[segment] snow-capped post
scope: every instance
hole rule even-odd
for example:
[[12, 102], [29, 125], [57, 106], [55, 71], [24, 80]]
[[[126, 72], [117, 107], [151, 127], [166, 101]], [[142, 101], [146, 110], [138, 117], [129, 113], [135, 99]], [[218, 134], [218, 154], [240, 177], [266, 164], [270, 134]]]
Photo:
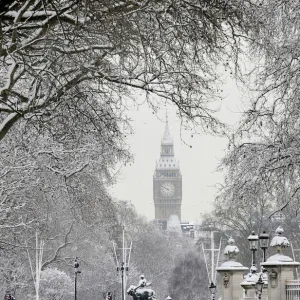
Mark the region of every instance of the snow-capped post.
[[263, 283], [262, 290], [260, 294], [260, 298], [258, 299], [267, 299], [268, 294], [267, 290], [268, 284], [268, 276], [266, 272], [266, 269], [262, 268], [261, 272], [257, 272], [257, 270], [256, 266], [252, 266], [249, 273], [248, 274], [244, 276], [244, 280], [243, 280], [240, 285], [244, 288], [245, 299], [255, 299], [257, 296], [256, 285], [260, 278]]
[[276, 236], [274, 236], [269, 246], [273, 248], [277, 251], [277, 253], [269, 257], [266, 261], [260, 264], [268, 271], [269, 280], [268, 289], [268, 299], [275, 300], [281, 300], [286, 299], [286, 284], [288, 280], [294, 280], [294, 269], [300, 265], [299, 262], [293, 261], [293, 259], [283, 254], [284, 249], [290, 246], [290, 244], [286, 237], [282, 236], [283, 229], [280, 225], [276, 230]]
[[262, 268], [260, 272], [257, 272], [255, 257], [255, 253], [258, 249], [258, 241], [260, 241], [260, 247], [263, 252], [263, 262], [265, 261], [266, 255], [265, 257], [267, 247], [268, 249], [269, 239], [269, 235], [265, 231], [261, 234], [258, 237], [253, 230], [251, 235], [247, 238], [249, 242], [250, 249], [252, 253], [252, 265], [248, 274], [244, 276], [244, 280], [241, 282], [241, 286], [244, 288], [244, 292], [245, 298], [254, 299], [258, 297], [258, 299], [267, 299], [268, 293], [268, 276], [266, 272], [266, 269]]
[[243, 299], [243, 291], [241, 288], [240, 283], [243, 279], [243, 272], [249, 269], [245, 267], [240, 263], [236, 261], [236, 257], [239, 252], [238, 247], [234, 245], [235, 242], [233, 238], [229, 238], [228, 243], [224, 250], [224, 255], [228, 257], [228, 261], [224, 262], [221, 266], [216, 269], [220, 274], [222, 278], [221, 295], [222, 300]]
[[251, 266], [250, 271], [247, 275], [244, 276], [244, 280], [239, 284], [244, 288], [245, 292], [245, 296], [251, 298], [252, 296], [253, 300], [256, 296], [255, 293], [255, 285], [259, 278], [259, 273], [258, 275], [256, 266]]

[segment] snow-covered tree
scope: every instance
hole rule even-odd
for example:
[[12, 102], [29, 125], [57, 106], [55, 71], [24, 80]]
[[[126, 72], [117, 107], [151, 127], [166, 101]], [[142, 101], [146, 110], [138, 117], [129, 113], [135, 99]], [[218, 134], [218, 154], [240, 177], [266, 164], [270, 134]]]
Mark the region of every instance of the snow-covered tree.
[[298, 43], [300, 36], [298, 28], [299, 24], [299, 1], [290, 1], [264, 1], [260, 3], [260, 8], [257, 12], [259, 19], [262, 23], [259, 30], [253, 35], [255, 41], [252, 45], [253, 54], [259, 57], [253, 63], [250, 75], [253, 84], [251, 87], [255, 92], [252, 99], [250, 108], [246, 110], [240, 125], [230, 142], [230, 150], [224, 161], [223, 167], [228, 171], [227, 181], [229, 181], [228, 190], [235, 193], [236, 199], [248, 198], [255, 194], [258, 200], [263, 199], [273, 206], [274, 211], [283, 209], [289, 205], [293, 206], [298, 215], [299, 203], [299, 142], [300, 125], [299, 94], [299, 78], [300, 72], [299, 63], [300, 53]]
[[168, 290], [165, 295], [169, 294], [173, 299], [181, 299], [186, 300], [193, 299], [197, 298], [202, 300], [210, 298], [210, 292], [208, 288], [209, 283], [204, 260], [201, 259], [199, 253], [196, 252], [195, 249], [190, 248], [191, 250], [180, 257], [176, 261], [170, 274]]
[[[253, 52], [258, 57], [252, 66], [252, 77], [254, 85], [250, 87], [257, 91], [259, 97], [253, 97], [252, 106], [247, 112], [248, 117], [245, 129], [254, 124], [264, 124], [264, 120], [274, 121], [275, 125], [278, 119], [285, 118], [285, 113], [291, 112], [299, 106], [299, 90], [298, 86], [300, 73], [299, 64], [300, 51], [298, 45], [300, 36], [298, 28], [299, 26], [299, 2], [292, 0], [284, 1], [280, 0], [275, 2], [270, 0], [260, 2], [260, 8], [257, 12], [261, 25], [259, 29], [255, 34], [255, 43], [251, 44]], [[283, 109], [285, 112], [283, 116]]]
[[74, 284], [71, 278], [64, 272], [55, 268], [46, 268], [41, 274], [41, 280], [40, 285], [41, 285], [40, 289], [41, 299], [46, 300], [59, 300], [72, 299], [74, 291]]
[[[35, 254], [35, 233], [37, 229], [45, 243], [44, 256], [42, 268], [54, 266], [58, 266], [69, 272], [66, 266], [73, 264], [74, 258], [77, 254], [75, 249], [94, 226], [100, 226], [103, 230], [97, 235], [103, 235], [112, 222], [114, 209], [113, 203], [106, 190], [107, 184], [111, 183], [113, 179], [110, 173], [112, 165], [121, 158], [123, 152], [116, 150], [108, 151], [108, 146], [92, 138], [94, 133], [88, 133], [75, 140], [66, 132], [65, 138], [59, 142], [49, 133], [42, 134], [35, 128], [12, 128], [13, 133], [5, 138], [1, 144], [0, 169], [0, 191], [1, 195], [0, 212], [1, 254], [0, 261], [3, 266], [9, 265], [0, 277], [1, 286], [14, 292], [17, 297], [20, 292], [28, 294], [34, 285], [30, 276], [30, 269], [28, 259], [18, 260], [18, 256], [27, 258], [26, 249], [34, 261]], [[23, 271], [27, 269], [27, 276]], [[69, 253], [72, 248], [74, 252]]]
[[116, 121], [126, 126], [122, 112], [132, 105], [137, 105], [136, 101], [130, 102], [129, 98], [134, 100], [139, 93], [147, 95], [147, 101], [154, 111], [166, 102], [173, 103], [177, 108], [180, 116], [216, 130], [218, 123], [212, 115], [216, 106], [209, 105], [219, 98], [217, 84], [218, 78], [217, 67], [236, 63], [240, 52], [240, 38], [257, 25], [255, 14], [259, 6], [255, 1], [209, 1], [187, 0], [150, 1], [140, 0], [136, 1], [92, 0], [68, 1], [62, 0], [44, 1], [4, 1], [0, 15], [1, 28], [0, 39], [0, 71], [1, 75], [0, 106], [0, 141], [4, 138], [11, 128], [20, 120], [25, 120], [38, 126], [44, 127], [51, 126], [53, 132], [53, 122], [65, 126], [65, 119], [72, 119], [75, 125], [80, 119], [82, 128], [79, 132], [84, 132], [86, 123], [90, 124], [99, 135], [104, 135], [108, 142], [120, 133]]

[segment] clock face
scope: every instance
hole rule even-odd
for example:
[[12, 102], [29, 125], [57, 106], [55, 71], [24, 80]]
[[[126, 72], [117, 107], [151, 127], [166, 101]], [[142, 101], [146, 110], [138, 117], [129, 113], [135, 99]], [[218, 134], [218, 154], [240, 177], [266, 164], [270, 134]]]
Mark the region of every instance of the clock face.
[[175, 187], [172, 183], [168, 182], [161, 184], [161, 186], [160, 191], [163, 196], [170, 197], [174, 195], [175, 191]]

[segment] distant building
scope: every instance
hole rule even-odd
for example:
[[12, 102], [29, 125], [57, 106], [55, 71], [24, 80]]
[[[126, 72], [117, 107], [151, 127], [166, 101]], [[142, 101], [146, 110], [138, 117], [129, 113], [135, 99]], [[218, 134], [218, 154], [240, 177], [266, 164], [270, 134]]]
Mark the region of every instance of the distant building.
[[153, 177], [153, 195], [155, 210], [155, 219], [160, 223], [162, 228], [166, 229], [168, 221], [172, 215], [177, 215], [179, 220], [181, 220], [182, 187], [182, 176], [180, 170], [179, 165], [174, 156], [174, 149], [173, 140], [170, 134], [168, 123], [167, 120], [163, 137], [161, 141], [161, 146], [160, 157], [156, 164], [155, 171]]
[[183, 235], [187, 236], [191, 236], [189, 237], [194, 238], [195, 228], [195, 227], [194, 223], [186, 221], [182, 221], [180, 224], [181, 226], [181, 230], [183, 234]]
[[182, 232], [181, 228], [181, 224], [179, 220], [178, 215], [171, 215], [168, 221], [167, 222], [167, 230], [170, 231], [177, 232], [175, 233], [181, 234]]

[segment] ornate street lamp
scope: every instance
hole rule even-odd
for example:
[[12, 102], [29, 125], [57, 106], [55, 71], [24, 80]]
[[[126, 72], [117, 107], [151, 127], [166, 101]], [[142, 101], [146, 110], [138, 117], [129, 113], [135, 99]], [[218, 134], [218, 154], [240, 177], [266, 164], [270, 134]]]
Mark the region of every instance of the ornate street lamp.
[[212, 300], [216, 299], [215, 298], [216, 288], [216, 284], [215, 286], [213, 282], [212, 281], [209, 287], [210, 291], [212, 295]]
[[258, 281], [256, 282], [255, 286], [256, 294], [258, 295], [258, 299], [260, 300], [261, 298], [261, 296], [263, 288], [264, 283], [261, 277], [262, 276], [260, 276]]
[[247, 238], [249, 242], [250, 249], [252, 252], [252, 264], [254, 267], [255, 263], [255, 251], [257, 251], [258, 247], [258, 235], [256, 235], [254, 231], [253, 231], [251, 235]]
[[79, 274], [82, 272], [78, 270], [79, 266], [78, 260], [77, 260], [78, 258], [76, 257], [74, 262], [75, 274], [75, 291], [74, 296], [75, 294], [75, 300], [77, 300], [77, 274]]
[[266, 249], [268, 248], [269, 244], [269, 234], [264, 231], [263, 232], [263, 233], [259, 235], [260, 245], [260, 247], [263, 251], [263, 262], [267, 261], [266, 260]]

